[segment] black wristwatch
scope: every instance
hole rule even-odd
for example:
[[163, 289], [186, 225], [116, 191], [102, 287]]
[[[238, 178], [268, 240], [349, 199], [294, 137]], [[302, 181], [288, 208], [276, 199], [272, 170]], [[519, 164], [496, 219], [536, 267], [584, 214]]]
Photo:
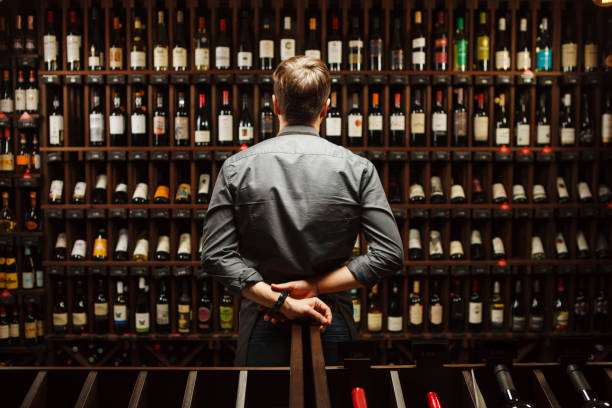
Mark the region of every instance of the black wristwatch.
[[289, 294], [289, 292], [287, 291], [281, 291], [281, 292], [277, 300], [273, 306], [272, 311], [278, 313], [280, 310], [285, 301]]

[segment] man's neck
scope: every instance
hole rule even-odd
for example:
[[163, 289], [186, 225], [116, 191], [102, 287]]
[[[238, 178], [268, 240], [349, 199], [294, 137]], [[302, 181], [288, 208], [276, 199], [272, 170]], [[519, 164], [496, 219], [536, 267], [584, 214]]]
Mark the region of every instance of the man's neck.
[[[279, 117], [279, 132], [285, 128], [285, 127], [292, 126], [280, 116]], [[320, 132], [320, 128], [321, 120], [316, 120], [315, 123], [310, 124], [309, 126], [313, 127], [316, 131], [318, 133]]]

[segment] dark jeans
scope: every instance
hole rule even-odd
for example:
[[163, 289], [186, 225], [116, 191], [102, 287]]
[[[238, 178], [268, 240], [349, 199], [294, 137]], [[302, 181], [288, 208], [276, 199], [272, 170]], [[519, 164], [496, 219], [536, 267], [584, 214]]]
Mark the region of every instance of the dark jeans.
[[[260, 314], [254, 327], [249, 340], [247, 359], [247, 366], [288, 366], [290, 362], [291, 338], [291, 321], [273, 324], [263, 320], [264, 315]], [[350, 333], [346, 321], [340, 313], [334, 312], [332, 315], [332, 324], [321, 333], [323, 349], [326, 365], [338, 365], [342, 364], [338, 360], [337, 343], [350, 340]], [[304, 348], [304, 352], [309, 354], [309, 349]], [[309, 343], [303, 342], [305, 346], [309, 346]], [[304, 333], [307, 338], [309, 333]]]

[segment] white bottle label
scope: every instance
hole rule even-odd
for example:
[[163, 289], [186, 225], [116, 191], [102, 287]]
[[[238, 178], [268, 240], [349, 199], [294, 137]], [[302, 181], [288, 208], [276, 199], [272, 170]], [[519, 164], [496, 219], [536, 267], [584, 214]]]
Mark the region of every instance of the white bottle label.
[[32, 271], [23, 271], [22, 274], [22, 285], [23, 289], [32, 289], [34, 286], [34, 272]]
[[587, 69], [594, 69], [597, 65], [597, 60], [598, 48], [596, 44], [586, 44], [584, 48], [584, 67]]
[[188, 121], [188, 117], [181, 117], [175, 116], [174, 133], [175, 131], [175, 140], [188, 140], [189, 138]]
[[523, 186], [516, 184], [518, 185], [513, 185], [512, 191], [513, 193], [513, 198], [514, 200], [521, 199], [527, 199], [525, 190]]
[[239, 126], [238, 132], [238, 136], [239, 142], [248, 142], [253, 140], [254, 134], [254, 130], [253, 126]]
[[426, 40], [425, 37], [417, 37], [419, 38], [414, 38], [412, 41], [412, 48], [424, 48], [426, 44]]
[[[426, 53], [423, 51], [416, 51], [412, 52], [412, 63], [415, 64], [425, 64], [426, 62]], [[423, 41], [424, 43], [424, 38]]]
[[328, 41], [328, 53], [327, 58], [329, 64], [340, 64], [342, 61], [342, 41]]
[[530, 53], [527, 51], [521, 51], [517, 52], [517, 69], [520, 70], [525, 70], [530, 69], [531, 65], [531, 60]]
[[368, 313], [367, 318], [367, 327], [369, 331], [378, 331], [382, 330], [382, 313]]
[[160, 236], [159, 236], [157, 245], [156, 252], [162, 252], [169, 253], [170, 249], [170, 240], [168, 236], [164, 235]]
[[500, 183], [496, 183], [494, 184], [493, 185], [493, 195], [494, 199], [506, 199], [507, 197], [506, 191], [504, 185]]
[[505, 254], [505, 248], [502, 239], [499, 237], [493, 237], [492, 242], [493, 250], [495, 254]]
[[471, 235], [470, 241], [471, 245], [482, 245], [482, 239], [480, 231], [476, 230], [472, 230]]
[[390, 130], [395, 131], [404, 131], [405, 129], [405, 116], [403, 115], [394, 115], [390, 116]]
[[424, 197], [424, 191], [423, 187], [419, 184], [413, 184], [412, 186], [411, 184], [409, 191], [409, 195], [411, 198], [414, 197]]
[[536, 137], [536, 143], [539, 144], [550, 144], [550, 125], [539, 125], [537, 126]]
[[612, 143], [612, 114], [610, 113], [604, 113], [602, 116], [602, 143], [607, 144], [608, 144]]
[[233, 141], [233, 115], [219, 115], [218, 117], [219, 137], [219, 141]]
[[57, 37], [54, 35], [43, 35], [44, 59], [45, 62], [50, 62], [57, 59], [57, 54], [58, 48]]
[[567, 253], [568, 249], [564, 238], [562, 234], [563, 233], [557, 233], [555, 241], [555, 245], [557, 253], [558, 254]]
[[456, 240], [450, 242], [450, 253], [451, 255], [455, 254], [458, 255], [462, 255], [464, 254], [463, 247], [461, 242]]
[[102, 65], [101, 61], [102, 53], [100, 53], [99, 56], [89, 56], [88, 59], [88, 65], [90, 69], [92, 69], [98, 67]]
[[190, 254], [191, 252], [191, 239], [190, 234], [186, 233], [184, 233], [180, 235], [178, 252], [180, 254]]
[[9, 98], [5, 98], [7, 99], [0, 99], [0, 111], [4, 112], [5, 113], [12, 113], [13, 111], [13, 100]]
[[576, 68], [577, 64], [577, 48], [578, 48], [576, 43], [567, 43], [562, 45], [561, 62], [562, 67]]
[[369, 130], [374, 131], [382, 131], [383, 129], [383, 116], [381, 115], [369, 115], [368, 118], [368, 124]]
[[24, 89], [16, 89], [15, 92], [15, 109], [18, 111], [24, 111], [26, 106], [26, 93]]
[[166, 131], [166, 118], [163, 116], [154, 116], [153, 119], [153, 133], [157, 135], [163, 135]]
[[425, 133], [425, 114], [423, 113], [412, 113], [411, 116], [410, 120], [411, 124], [411, 132], [415, 134], [420, 134]]
[[544, 250], [543, 245], [541, 239], [537, 236], [533, 236], [532, 239], [532, 249], [531, 253], [534, 254], [543, 254]]
[[174, 69], [183, 68], [187, 66], [187, 51], [185, 48], [181, 47], [176, 47], [173, 49], [172, 60], [172, 61]]
[[409, 312], [410, 324], [414, 325], [418, 325], [422, 324], [423, 320], [423, 308], [422, 304], [411, 304], [410, 307]]
[[496, 128], [495, 131], [496, 143], [500, 145], [509, 145], [510, 143], [510, 129], [508, 128]]
[[530, 126], [527, 124], [519, 124], [516, 129], [517, 139], [517, 145], [520, 146], [525, 146], [529, 145], [530, 141]]
[[274, 58], [274, 41], [270, 40], [260, 40], [259, 45], [259, 57], [262, 58]]
[[126, 229], [121, 229], [119, 232], [119, 237], [117, 242], [115, 251], [120, 251], [127, 252], [128, 246], [128, 233]]
[[110, 134], [117, 134], [121, 135], [124, 134], [125, 130], [125, 123], [124, 116], [122, 115], [116, 115], [114, 116], [110, 116], [109, 120]]
[[147, 257], [148, 256], [149, 248], [149, 243], [147, 239], [143, 238], [142, 238], [137, 241], [136, 246], [134, 250], [134, 256], [139, 255]]
[[588, 244], [586, 240], [586, 238], [583, 232], [582, 231], [578, 231], [576, 240], [578, 249], [580, 251], [584, 251], [588, 252], [589, 250]]
[[508, 50], [503, 50], [499, 51], [496, 51], [495, 55], [495, 59], [496, 69], [499, 70], [508, 70], [510, 67], [510, 54]]
[[564, 199], [569, 197], [569, 195], [565, 182], [562, 177], [557, 177], [556, 184], [557, 184], [557, 188], [558, 196], [561, 200], [562, 197]]
[[325, 125], [326, 135], [329, 136], [341, 136], [341, 133], [342, 119], [338, 117], [327, 117], [325, 121]]
[[59, 234], [58, 234], [55, 245], [55, 248], [66, 248], [66, 235], [65, 233], [61, 233]]
[[86, 242], [83, 240], [76, 240], [74, 243], [73, 248], [71, 254], [72, 257], [77, 257], [79, 256], [84, 258], [86, 254]]
[[64, 123], [63, 116], [55, 115], [51, 115], [49, 118], [49, 126], [50, 132], [49, 136], [51, 145], [58, 145], [63, 142], [60, 139], [63, 134], [64, 128]]
[[243, 52], [238, 52], [237, 59], [237, 66], [240, 68], [252, 68], [253, 65], [252, 60], [252, 52], [248, 52], [242, 51]]
[[27, 89], [26, 92], [26, 110], [32, 112], [38, 111], [38, 103], [39, 93], [38, 89]]
[[146, 133], [146, 116], [144, 115], [136, 114], [132, 114], [131, 117], [131, 130], [132, 134], [142, 134]]
[[196, 130], [195, 133], [195, 143], [197, 144], [210, 143], [210, 131], [208, 130]]
[[146, 53], [143, 51], [131, 51], [130, 54], [130, 65], [132, 69], [142, 69], [146, 67]]
[[168, 49], [165, 47], [163, 47], [159, 46], [161, 47], [156, 47], [154, 48], [153, 59], [153, 64], [155, 68], [162, 68], [167, 69], [168, 65]]
[[135, 313], [135, 324], [136, 330], [148, 330], [150, 326], [149, 317], [149, 313], [137, 313], [139, 312]]
[[352, 114], [348, 116], [348, 137], [362, 137], [363, 118], [361, 114]]
[[208, 48], [196, 48], [194, 57], [196, 66], [210, 66], [210, 52]]
[[87, 323], [87, 316], [85, 312], [78, 313], [74, 312], [72, 314], [72, 321], [73, 325], [78, 326], [86, 325]]
[[67, 62], [75, 62], [80, 60], [80, 53], [82, 36], [78, 35], [67, 35], [66, 39], [67, 55]]
[[230, 64], [230, 48], [225, 46], [218, 46], [215, 50], [215, 61], [217, 69], [225, 69], [229, 68]]
[[421, 244], [420, 231], [417, 229], [410, 229], [409, 232], [409, 248], [412, 249], [422, 249]]
[[503, 324], [504, 316], [504, 310], [502, 309], [491, 309], [491, 321], [492, 325], [496, 326], [500, 326]]
[[587, 183], [585, 182], [579, 182], [578, 185], [578, 193], [580, 198], [583, 199], [588, 199], [592, 198], [592, 195], [589, 187]]
[[305, 51], [305, 55], [311, 58], [318, 59], [320, 60], [321, 58], [321, 54], [320, 50], [313, 49], [311, 50], [307, 50]]
[[280, 53], [281, 61], [282, 61], [286, 60], [295, 56], [295, 40], [293, 39], [281, 39], [280, 44]]
[[107, 176], [104, 174], [102, 174], [97, 177], [95, 187], [97, 189], [106, 189], [107, 185]]
[[90, 142], [102, 142], [104, 139], [104, 118], [102, 114], [98, 113], [92, 113], [89, 118], [90, 120]]
[[469, 315], [468, 320], [470, 324], [481, 324], [482, 322], [482, 303], [480, 302], [469, 302]]
[[124, 183], [118, 183], [116, 187], [115, 192], [127, 192], [127, 185]]
[[465, 195], [463, 187], [460, 185], [456, 184], [451, 186], [451, 199], [456, 198], [465, 198]]
[[474, 118], [474, 140], [478, 142], [488, 142], [488, 116], [478, 116]]
[[443, 254], [442, 244], [441, 241], [440, 232], [438, 231], [434, 230], [430, 231], [430, 238], [429, 251], [430, 255]]
[[127, 307], [124, 305], [114, 305], [113, 310], [114, 319], [115, 323], [120, 322], [126, 322], [127, 320]]
[[547, 196], [546, 193], [544, 186], [540, 184], [535, 184], [533, 188], [533, 198], [536, 199], [546, 199]]
[[145, 183], [138, 183], [135, 189], [133, 194], [133, 198], [137, 198], [146, 199], [148, 195], [148, 185]]
[[167, 304], [157, 304], [156, 307], [156, 324], [159, 325], [168, 325], [170, 321], [169, 318], [169, 305]]
[[88, 185], [84, 182], [77, 182], [74, 189], [73, 196], [76, 197], [84, 197], [86, 193], [86, 185]]
[[200, 174], [199, 181], [198, 194], [208, 194], [209, 190], [210, 182], [210, 175], [205, 173], [204, 174]]
[[61, 180], [54, 180], [51, 182], [50, 191], [50, 199], [55, 200], [61, 199], [62, 195], [63, 187], [63, 181]]
[[123, 56], [122, 49], [119, 47], [110, 47], [109, 52], [109, 67], [112, 69], [121, 69], [123, 66], [122, 61], [123, 63]]
[[438, 325], [442, 324], [443, 310], [443, 308], [441, 304], [430, 305], [430, 323], [434, 325]]
[[388, 316], [387, 326], [388, 330], [389, 331], [394, 332], [398, 332], [402, 331], [403, 322], [403, 318], [400, 316]]
[[437, 131], [446, 132], [447, 130], [447, 114], [445, 113], [434, 113], [432, 116], [432, 129], [433, 131]]
[[355, 323], [360, 323], [361, 319], [361, 305], [359, 301], [353, 301], [353, 319]]
[[561, 144], [564, 145], [571, 145], [575, 144], [575, 129], [573, 128], [561, 128]]

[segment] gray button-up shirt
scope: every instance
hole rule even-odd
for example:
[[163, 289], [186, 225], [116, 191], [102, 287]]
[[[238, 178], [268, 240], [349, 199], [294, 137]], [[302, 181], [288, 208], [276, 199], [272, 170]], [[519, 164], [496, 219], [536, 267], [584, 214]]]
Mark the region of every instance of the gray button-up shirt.
[[[323, 275], [344, 265], [350, 259], [357, 234], [362, 230], [370, 247], [368, 252], [349, 261], [347, 267], [364, 286], [370, 287], [382, 278], [398, 271], [403, 267], [403, 247], [398, 229], [376, 170], [370, 161], [355, 154], [320, 137], [314, 128], [307, 126], [286, 126], [276, 137], [257, 144], [228, 158], [224, 163], [218, 175], [204, 223], [203, 233], [202, 264], [205, 271], [236, 295], [248, 284], [258, 282], [277, 283]], [[243, 298], [241, 306], [238, 348], [236, 364], [244, 365], [248, 341], [257, 316], [257, 305]], [[334, 300], [352, 329], [353, 328], [350, 295], [346, 292], [326, 296], [328, 300]]]

